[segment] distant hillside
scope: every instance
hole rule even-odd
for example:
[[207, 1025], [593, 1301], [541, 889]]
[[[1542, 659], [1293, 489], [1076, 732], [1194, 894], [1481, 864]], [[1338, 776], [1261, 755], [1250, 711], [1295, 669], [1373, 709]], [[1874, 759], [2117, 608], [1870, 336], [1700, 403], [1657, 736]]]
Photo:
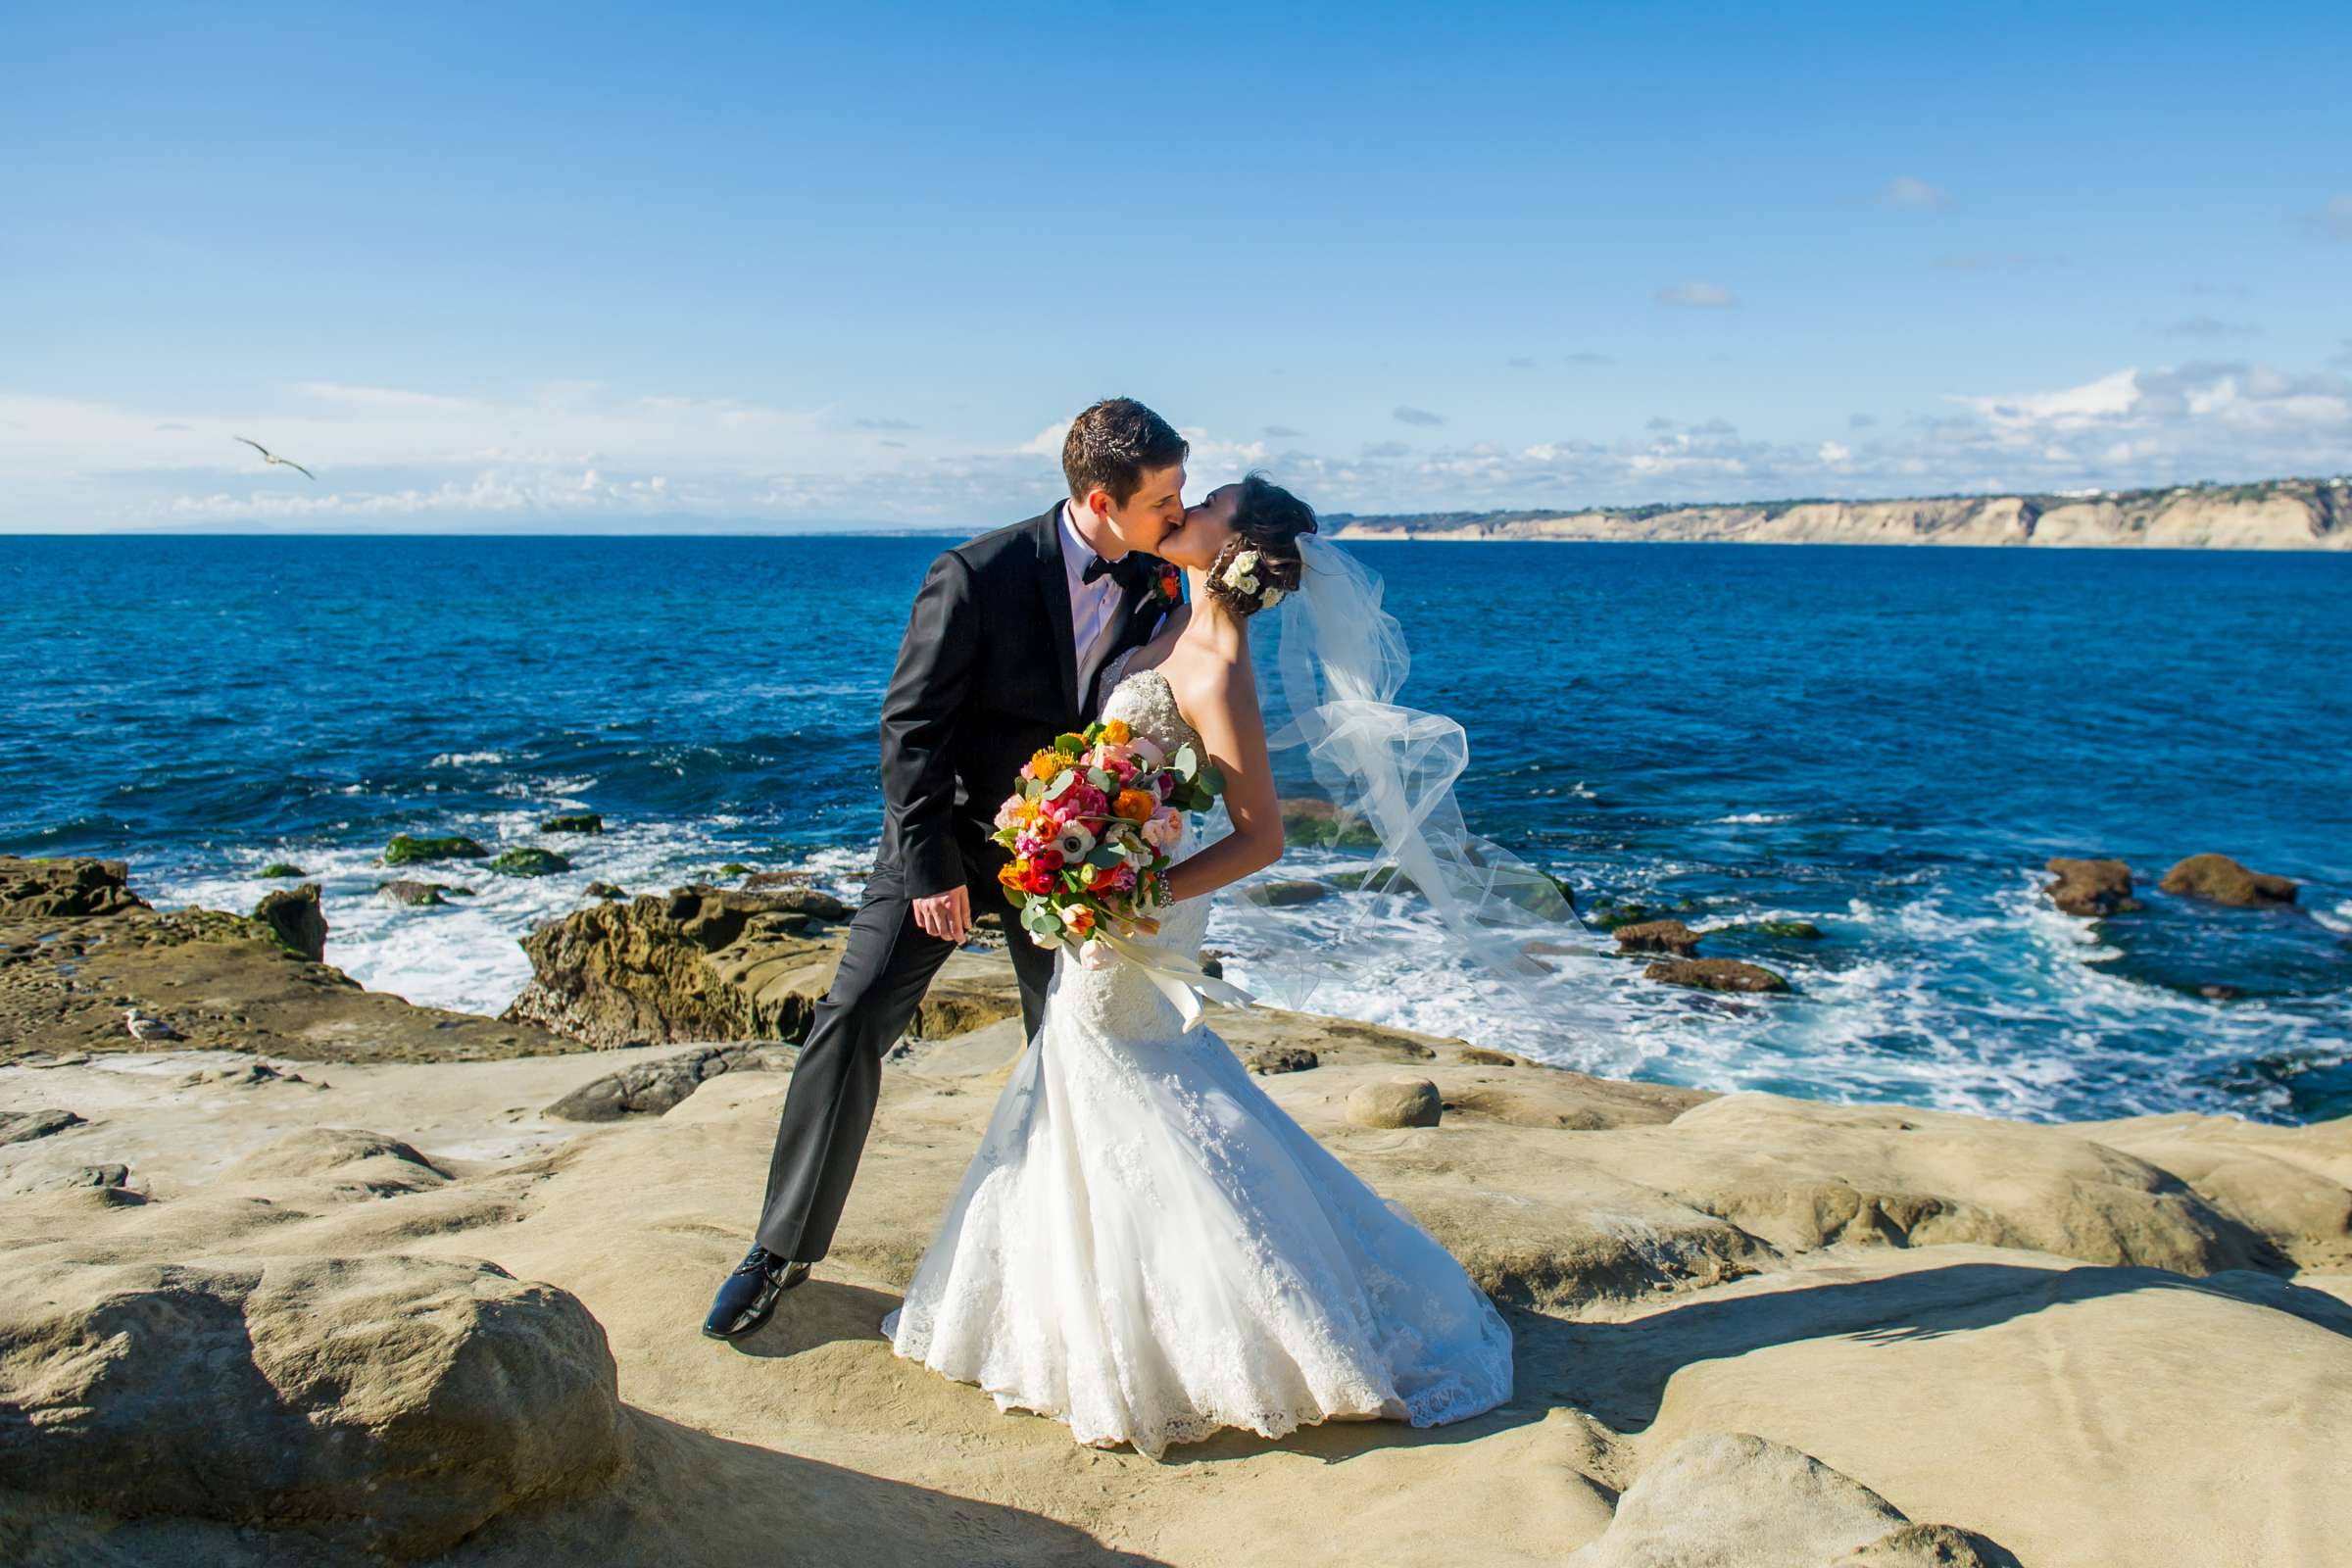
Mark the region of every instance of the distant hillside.
[[2352, 475], [2324, 479], [2287, 478], [2247, 484], [2045, 495], [1948, 496], [1891, 500], [1805, 499], [1748, 503], [1372, 516], [1335, 514], [1326, 519], [1343, 539], [1642, 541], [2315, 550], [2352, 549]]

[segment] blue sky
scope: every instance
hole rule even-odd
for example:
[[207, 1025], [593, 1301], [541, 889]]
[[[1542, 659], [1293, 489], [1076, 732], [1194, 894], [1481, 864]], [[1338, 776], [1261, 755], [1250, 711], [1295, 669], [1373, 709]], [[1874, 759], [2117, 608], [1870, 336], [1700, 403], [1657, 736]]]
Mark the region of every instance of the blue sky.
[[[1356, 512], [2160, 483], [2352, 469], [2352, 23], [2340, 8], [2006, 7], [1318, 6], [1183, 9], [1096, 6], [677, 8], [13, 8], [1, 14], [0, 529], [979, 526], [1024, 514], [1055, 493], [1058, 423], [1096, 395], [1142, 396], [1195, 437], [1200, 485], [1262, 466], [1328, 510]], [[314, 467], [318, 482], [260, 466], [228, 437], [249, 434]]]

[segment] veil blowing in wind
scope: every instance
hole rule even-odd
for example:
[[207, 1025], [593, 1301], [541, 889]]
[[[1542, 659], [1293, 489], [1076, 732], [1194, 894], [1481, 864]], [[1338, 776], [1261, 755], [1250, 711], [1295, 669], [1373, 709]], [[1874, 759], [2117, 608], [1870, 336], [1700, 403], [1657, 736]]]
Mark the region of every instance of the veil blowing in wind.
[[1377, 992], [1405, 960], [1405, 944], [1417, 935], [1424, 963], [1429, 913], [1436, 916], [1481, 996], [1562, 1021], [1575, 1006], [1551, 959], [1591, 949], [1583, 923], [1553, 878], [1467, 826], [1453, 788], [1469, 760], [1467, 736], [1458, 721], [1397, 701], [1411, 664], [1402, 627], [1384, 607], [1381, 575], [1342, 548], [1312, 533], [1300, 539], [1301, 584], [1278, 606], [1274, 687], [1284, 720], [1267, 737], [1278, 768], [1312, 779], [1303, 829], [1333, 845], [1374, 848], [1371, 863], [1346, 876], [1336, 918], [1324, 901], [1296, 909], [1233, 900], [1230, 922], [1248, 948], [1249, 990], [1264, 1001], [1294, 1008]]

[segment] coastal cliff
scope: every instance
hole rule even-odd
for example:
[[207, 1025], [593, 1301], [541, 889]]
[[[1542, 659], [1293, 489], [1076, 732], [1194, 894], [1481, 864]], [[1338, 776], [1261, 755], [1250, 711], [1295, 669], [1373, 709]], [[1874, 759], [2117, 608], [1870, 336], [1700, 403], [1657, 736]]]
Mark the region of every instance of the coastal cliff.
[[2264, 550], [2335, 550], [2352, 548], [2352, 477], [2285, 479], [2249, 484], [2056, 495], [1965, 496], [1867, 501], [1815, 499], [1713, 505], [1333, 517], [1337, 537], [1349, 540], [1695, 542]]
[[[2352, 1510], [2334, 1477], [2352, 1427], [2352, 1119], [2290, 1129], [2186, 1114], [2055, 1125], [1602, 1080], [1444, 1038], [1274, 1009], [1214, 1009], [1211, 1022], [1288, 1114], [1444, 1243], [1508, 1314], [1517, 1350], [1513, 1399], [1456, 1427], [1333, 1422], [1273, 1442], [1232, 1431], [1160, 1462], [1073, 1445], [1066, 1429], [894, 1357], [875, 1327], [904, 1291], [1024, 1044], [1002, 953], [958, 954], [944, 1004], [892, 1053], [872, 1132], [835, 1249], [771, 1325], [735, 1347], [694, 1333], [711, 1288], [746, 1245], [808, 991], [822, 985], [843, 929], [821, 904], [693, 887], [574, 912], [531, 937], [540, 1023], [448, 1014], [362, 989], [241, 915], [149, 908], [115, 861], [0, 862], [0, 1557], [29, 1564], [523, 1564], [762, 1560], [843, 1563], [1223, 1564], [1952, 1565], [2317, 1563], [2340, 1557]], [[129, 1039], [122, 1009], [169, 1019], [176, 1039]], [[742, 1027], [784, 1035], [722, 1045], [686, 1034]]]

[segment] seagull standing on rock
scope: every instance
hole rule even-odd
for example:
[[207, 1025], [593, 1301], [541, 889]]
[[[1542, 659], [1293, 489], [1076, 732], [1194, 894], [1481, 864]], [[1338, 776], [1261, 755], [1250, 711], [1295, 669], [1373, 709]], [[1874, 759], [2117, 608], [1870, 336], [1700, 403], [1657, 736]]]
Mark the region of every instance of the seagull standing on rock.
[[163, 1018], [141, 1012], [135, 1007], [124, 1008], [124, 1027], [131, 1036], [143, 1041], [180, 1040], [186, 1038]]
[[268, 465], [289, 466], [315, 482], [316, 476], [307, 467], [272, 453], [259, 443], [244, 437], [238, 436], [233, 439], [252, 447], [260, 454]]

